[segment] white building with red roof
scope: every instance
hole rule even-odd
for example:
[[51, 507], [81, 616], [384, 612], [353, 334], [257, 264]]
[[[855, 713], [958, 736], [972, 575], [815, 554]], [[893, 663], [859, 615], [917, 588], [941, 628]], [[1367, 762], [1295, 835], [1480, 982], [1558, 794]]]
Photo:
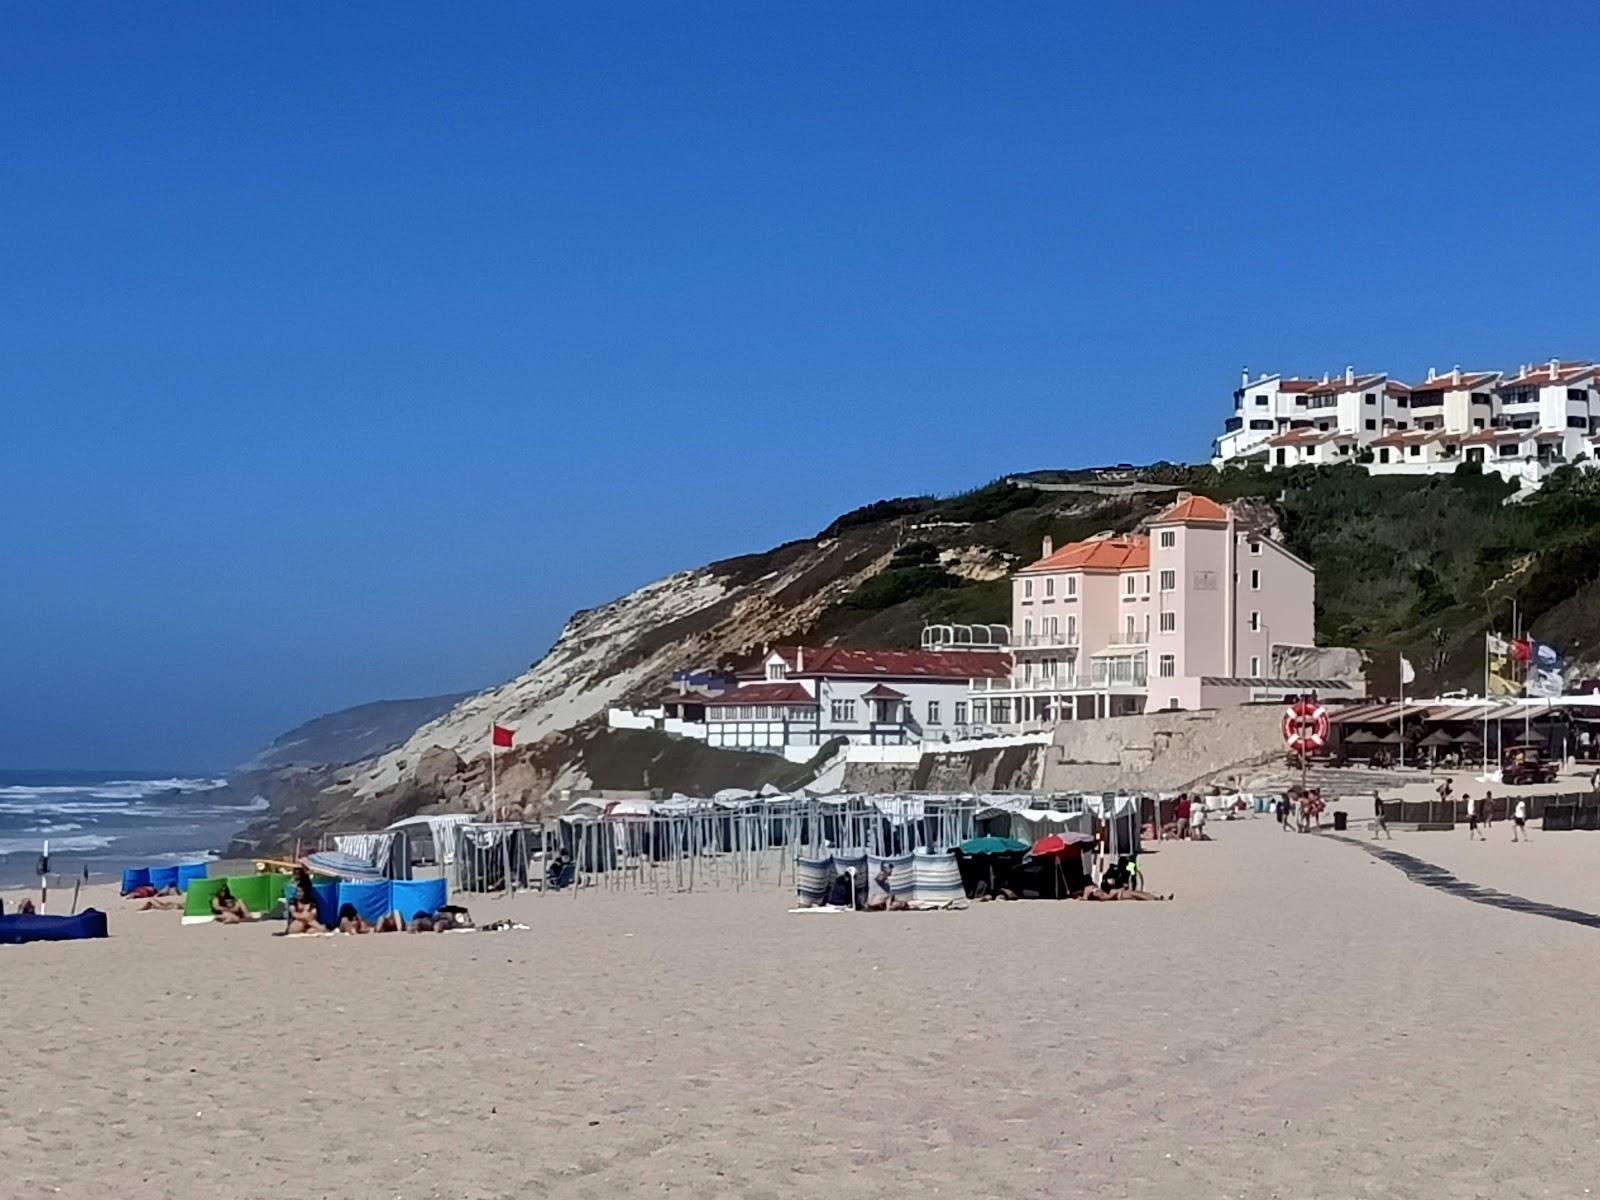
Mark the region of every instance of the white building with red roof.
[[1008, 729], [1174, 708], [1193, 709], [1243, 701], [1260, 692], [1282, 691], [1300, 682], [1270, 679], [1273, 647], [1314, 645], [1314, 570], [1280, 545], [1237, 522], [1231, 509], [1202, 496], [1184, 495], [1150, 523], [1148, 533], [1104, 535], [1056, 548], [1046, 538], [1041, 558], [1013, 575], [1013, 674], [972, 681], [974, 723]]
[[1592, 460], [1600, 425], [1600, 366], [1592, 362], [1553, 360], [1508, 374], [1493, 370], [1429, 370], [1426, 380], [1408, 386], [1383, 374], [1358, 375], [1352, 368], [1320, 382], [1264, 375], [1252, 382], [1247, 375], [1234, 394], [1235, 412], [1214, 444], [1213, 465], [1257, 463], [1269, 469], [1359, 463], [1375, 474], [1424, 474], [1454, 471], [1462, 462], [1473, 462], [1526, 488], [1537, 487], [1552, 470], [1566, 463]]
[[761, 660], [759, 674], [740, 679], [737, 687], [704, 700], [705, 741], [712, 747], [771, 750], [793, 747], [817, 747], [841, 736], [854, 744], [897, 745], [964, 737], [978, 731], [971, 720], [971, 681], [1010, 677], [1012, 657], [1003, 648], [962, 650], [892, 650], [834, 646], [812, 647], [793, 646], [772, 648]]

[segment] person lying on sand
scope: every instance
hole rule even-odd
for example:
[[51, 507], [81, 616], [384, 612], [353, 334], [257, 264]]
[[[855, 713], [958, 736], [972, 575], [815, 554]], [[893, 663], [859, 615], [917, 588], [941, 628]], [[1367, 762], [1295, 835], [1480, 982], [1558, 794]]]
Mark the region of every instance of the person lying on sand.
[[431, 913], [424, 911], [417, 911], [413, 916], [409, 924], [409, 931], [415, 933], [434, 932], [435, 923]]
[[433, 917], [434, 932], [475, 929], [475, 925], [467, 908], [455, 905], [447, 905], [440, 908]]
[[379, 933], [402, 932], [406, 930], [406, 922], [399, 912], [395, 910], [381, 918], [373, 928], [373, 932]]
[[1131, 901], [1169, 901], [1175, 898], [1172, 894], [1164, 895], [1146, 892], [1132, 887], [1108, 887], [1103, 880], [1100, 886], [1088, 888], [1074, 898], [1096, 902]]
[[224, 924], [236, 924], [250, 921], [254, 919], [246, 905], [232, 894], [226, 882], [222, 882], [211, 903], [212, 913], [218, 922]]
[[136, 911], [142, 911], [181, 910], [185, 908], [185, 901], [181, 898], [163, 896], [147, 899]]
[[360, 915], [353, 904], [346, 903], [340, 907], [339, 916], [338, 931], [347, 934], [365, 934], [373, 931], [374, 927]]

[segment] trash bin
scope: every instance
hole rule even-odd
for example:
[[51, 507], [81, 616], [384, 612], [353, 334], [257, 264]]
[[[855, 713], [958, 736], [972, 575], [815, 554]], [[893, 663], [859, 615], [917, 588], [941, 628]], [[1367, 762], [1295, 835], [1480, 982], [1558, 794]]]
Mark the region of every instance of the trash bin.
[[1335, 810], [1333, 813], [1333, 828], [1335, 832], [1343, 832], [1347, 830], [1348, 826], [1348, 815], [1346, 811], [1342, 810]]

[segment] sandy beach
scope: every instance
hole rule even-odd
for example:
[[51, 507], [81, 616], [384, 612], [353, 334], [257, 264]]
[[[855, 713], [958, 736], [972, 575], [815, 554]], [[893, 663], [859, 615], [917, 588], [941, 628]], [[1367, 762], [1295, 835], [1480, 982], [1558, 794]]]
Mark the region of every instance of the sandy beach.
[[[1145, 860], [1151, 887], [1178, 893], [1175, 904], [988, 903], [960, 913], [790, 916], [785, 893], [590, 894], [475, 902], [479, 920], [513, 914], [533, 929], [501, 934], [277, 939], [264, 927], [181, 927], [175, 914], [137, 914], [101, 889], [114, 935], [104, 942], [2, 948], [6, 1087], [0, 1091], [0, 1152], [14, 1197], [324, 1197], [339, 1198], [678, 1195], [875, 1197], [907, 1189], [948, 1196], [1578, 1196], [1600, 1170], [1586, 1095], [1600, 1078], [1581, 1012], [1600, 980], [1595, 929], [1470, 902], [1420, 884], [1346, 840], [1285, 833], [1259, 819], [1216, 824], [1213, 844], [1163, 844]], [[1600, 911], [1595, 834], [1550, 834], [1518, 847], [1499, 826], [1486, 846], [1449, 834], [1399, 834], [1393, 845], [1483, 884]]]

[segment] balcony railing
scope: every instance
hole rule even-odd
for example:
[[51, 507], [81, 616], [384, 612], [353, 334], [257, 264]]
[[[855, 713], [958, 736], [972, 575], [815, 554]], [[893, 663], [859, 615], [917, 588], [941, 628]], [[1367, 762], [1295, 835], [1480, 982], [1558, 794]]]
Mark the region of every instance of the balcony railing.
[[1074, 648], [1078, 645], [1077, 636], [1064, 633], [1052, 633], [1024, 634], [1015, 639], [1013, 648], [1063, 647]]
[[1147, 668], [1143, 660], [1133, 661], [1122, 659], [1097, 660], [1092, 666], [1091, 675], [1092, 686], [1099, 688], [1125, 686], [1144, 687], [1147, 683]]

